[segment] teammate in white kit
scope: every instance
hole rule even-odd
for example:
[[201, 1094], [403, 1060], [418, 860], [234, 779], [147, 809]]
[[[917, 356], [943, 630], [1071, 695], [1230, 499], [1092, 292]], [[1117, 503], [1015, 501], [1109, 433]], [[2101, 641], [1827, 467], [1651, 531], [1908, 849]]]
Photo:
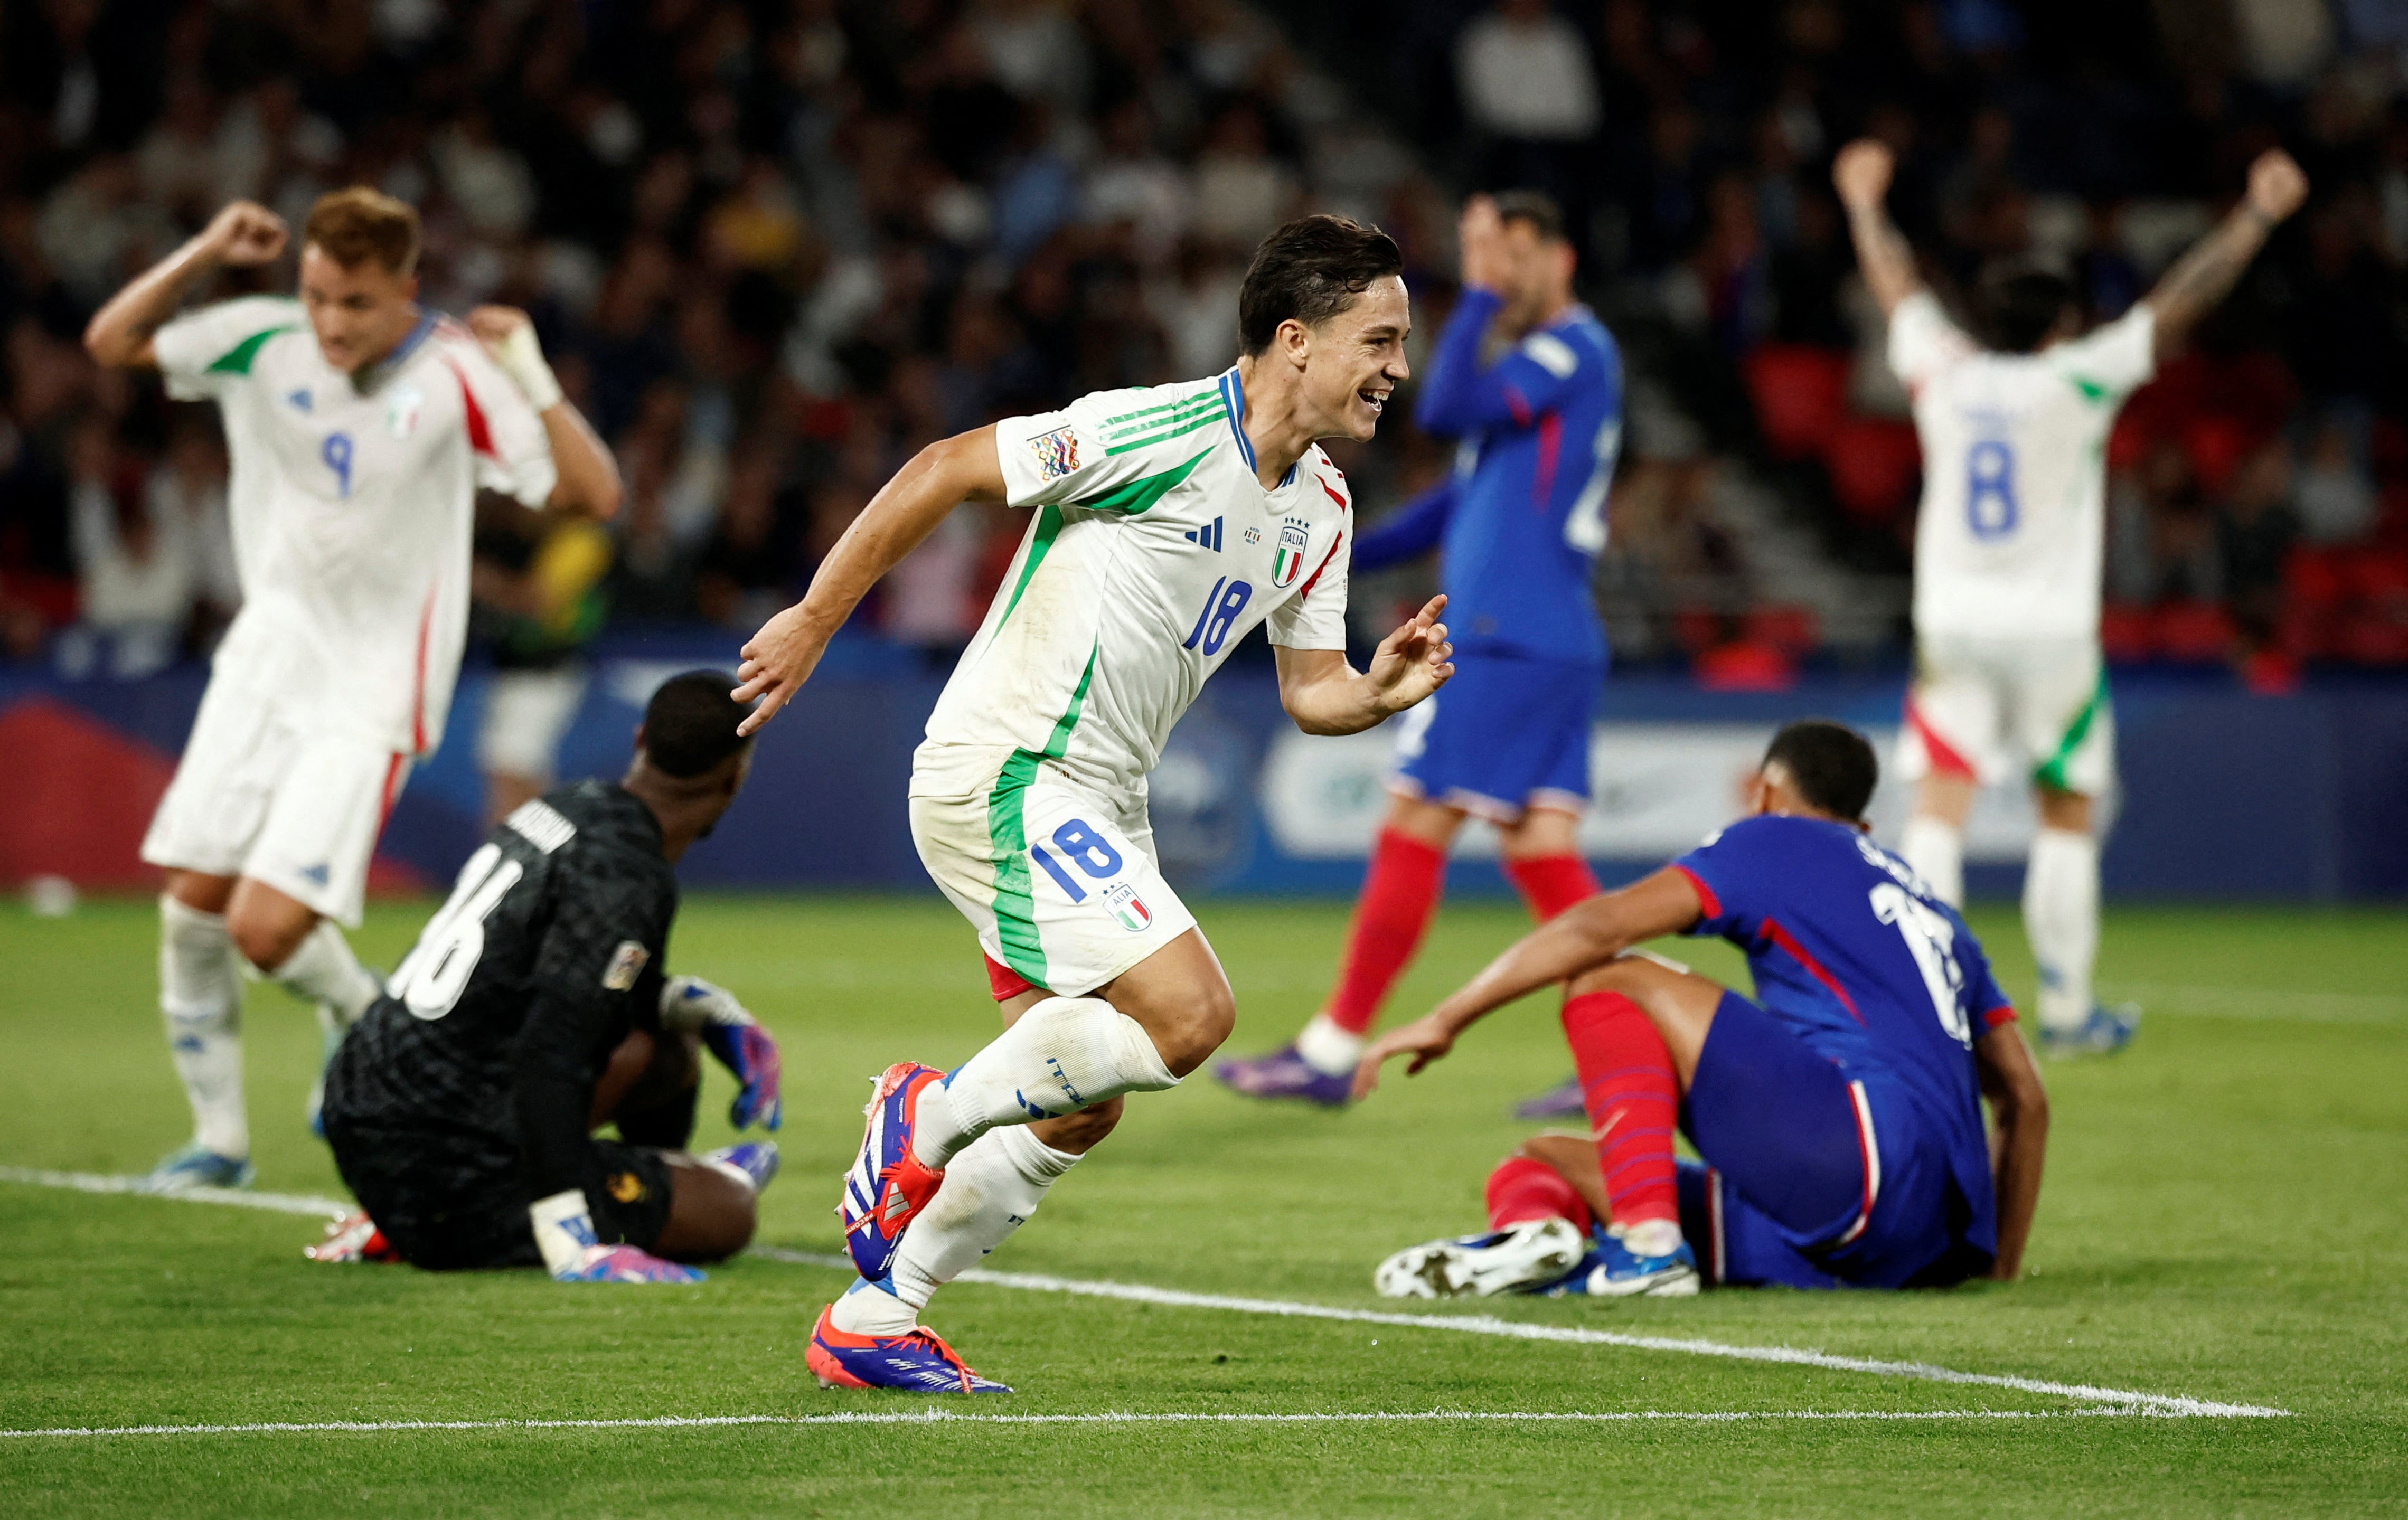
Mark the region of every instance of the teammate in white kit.
[[1051, 1184], [1118, 1122], [1122, 1093], [1167, 1089], [1205, 1061], [1230, 1031], [1234, 998], [1212, 951], [1157, 868], [1146, 810], [1146, 776], [1200, 685], [1255, 626], [1268, 626], [1284, 710], [1306, 733], [1354, 734], [1425, 698], [1453, 674], [1440, 597], [1385, 640], [1361, 674], [1344, 656], [1348, 550], [1354, 528], [1346, 482], [1312, 440], [1369, 437], [1407, 366], [1408, 304], [1398, 247], [1383, 232], [1319, 215], [1286, 224], [1257, 249], [1240, 297], [1240, 359], [1218, 378], [1090, 395], [1057, 412], [1008, 420], [928, 447], [902, 470], [852, 525], [799, 605], [777, 615], [745, 647], [738, 700], [761, 699], [752, 728], [790, 701], [861, 595], [965, 498], [1035, 509], [1021, 551], [930, 720], [910, 787], [913, 839], [933, 879], [977, 928], [1008, 1031], [948, 1076], [910, 1062], [890, 1068], [875, 1089], [866, 1146], [838, 1207], [861, 1280], [819, 1319], [809, 1360], [824, 1384], [995, 1392], [916, 1321], [929, 1296], [1023, 1224]]
[[2114, 724], [2098, 636], [2104, 523], [2104, 449], [2120, 405], [2230, 290], [2274, 227], [2304, 201], [2307, 181], [2287, 154], [2269, 151], [2252, 164], [2246, 194], [2220, 225], [2186, 253], [2127, 315], [2086, 334], [2074, 289], [2057, 275], [2028, 269], [1988, 281], [1983, 295], [1986, 347], [1965, 336], [1917, 278], [1912, 251], [1883, 210], [1894, 164], [1888, 148], [1868, 139], [1842, 150], [1833, 170], [1867, 285], [1889, 318], [1889, 359], [1912, 394], [1926, 480], [1917, 522], [1913, 609], [1918, 667], [1908, 697], [1898, 766], [1918, 787], [1900, 853], [1952, 906], [1962, 903], [1962, 827], [1977, 787], [2027, 775], [2034, 788], [2041, 822], [2028, 863], [2023, 903], [2026, 932], [2042, 977], [2038, 1008], [2044, 1045], [2060, 1053], [2114, 1050], [2129, 1040], [2138, 1015], [2096, 1006], [2091, 982], [2099, 935], [2099, 857], [2093, 802], [2114, 780]]
[[465, 640], [473, 499], [478, 488], [505, 492], [530, 505], [611, 515], [620, 489], [611, 457], [561, 394], [523, 312], [481, 308], [465, 327], [415, 304], [419, 222], [411, 208], [372, 190], [353, 187], [321, 198], [305, 226], [297, 299], [251, 295], [174, 315], [184, 294], [222, 266], [254, 267], [279, 259], [289, 238], [283, 221], [251, 202], [228, 205], [202, 233], [126, 287], [93, 318], [84, 341], [104, 366], [159, 368], [173, 397], [219, 403], [231, 453], [230, 504], [244, 604], [222, 642], [187, 747], [142, 846], [143, 859], [164, 868], [161, 997], [174, 1059], [195, 1114], [195, 1138], [151, 1174], [155, 1187], [242, 1184], [251, 1178], [239, 1040], [240, 958], [318, 1007], [330, 1045], [380, 991], [335, 925], [357, 925], [374, 841], [413, 761], [438, 745]]

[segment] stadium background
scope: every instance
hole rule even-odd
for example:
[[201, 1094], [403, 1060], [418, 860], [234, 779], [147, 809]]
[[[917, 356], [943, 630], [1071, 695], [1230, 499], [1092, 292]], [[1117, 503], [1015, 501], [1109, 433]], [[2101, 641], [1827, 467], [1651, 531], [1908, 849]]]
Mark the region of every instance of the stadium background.
[[[2408, 7], [2384, 0], [1682, 4], [1413, 0], [1252, 9], [1226, 0], [552, 3], [8, 0], [0, 28], [0, 735], [12, 771], [0, 818], [0, 880], [141, 885], [133, 850], [199, 696], [202, 657], [233, 606], [216, 419], [88, 363], [76, 339], [93, 307], [233, 195], [258, 196], [294, 221], [321, 190], [365, 179], [423, 208], [429, 303], [525, 305], [569, 389], [615, 447], [630, 488], [604, 575], [540, 620], [504, 612], [537, 545], [498, 511], [481, 536], [494, 605], [444, 752], [412, 782], [386, 836], [380, 881], [405, 890], [447, 877], [480, 828], [473, 740], [489, 664], [584, 658], [596, 673], [564, 750], [565, 775], [616, 769], [639, 696], [661, 673], [716, 662], [788, 598], [886, 474], [930, 438], [1096, 389], [1211, 372], [1232, 357], [1234, 287], [1252, 242], [1290, 213], [1326, 208], [1381, 222], [1405, 246], [1425, 344], [1454, 294], [1453, 208], [1464, 189], [1538, 183], [1573, 208], [1590, 297], [1630, 357], [1630, 422], [1598, 587], [1618, 661], [1600, 722], [1592, 853], [1635, 867], [1716, 824], [1760, 735], [1798, 710], [1893, 724], [1902, 681], [1915, 446], [1827, 183], [1829, 151], [1861, 131], [1887, 137], [1904, 160], [1896, 209], [1946, 292], [2005, 253], [2060, 260], [2101, 317], [2119, 312], [2229, 196], [2260, 147], [2290, 147], [2317, 189], [2196, 344], [2128, 408], [2111, 448], [2110, 615], [2128, 788], [2104, 867], [2111, 892], [2321, 898], [2408, 893], [2408, 104], [2401, 96]], [[1019, 536], [1010, 513], [966, 507], [879, 592], [762, 754], [759, 782], [686, 873], [695, 882], [921, 887], [903, 827], [901, 780], [918, 724]], [[1182, 726], [1154, 792], [1168, 865], [1197, 889], [1349, 891], [1375, 814], [1380, 739], [1300, 746], [1282, 735], [1261, 646], [1244, 652]], [[1447, 464], [1399, 415], [1370, 448], [1336, 451], [1374, 516]], [[2009, 887], [2028, 819], [2004, 796], [1975, 826], [1976, 890]], [[1433, 579], [1428, 566], [1356, 581], [1355, 632], [1369, 642]]]

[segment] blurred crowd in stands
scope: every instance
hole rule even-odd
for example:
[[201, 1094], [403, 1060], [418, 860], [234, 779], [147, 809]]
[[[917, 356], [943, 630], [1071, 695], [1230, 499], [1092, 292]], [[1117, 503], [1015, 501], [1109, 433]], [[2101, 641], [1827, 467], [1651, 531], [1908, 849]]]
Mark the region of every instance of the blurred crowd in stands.
[[[1599, 590], [1620, 660], [1693, 662], [1712, 680], [1775, 681], [1799, 660], [1881, 661], [1901, 652], [1917, 452], [1826, 176], [1832, 149], [1860, 132], [1888, 139], [1903, 161], [1895, 210], [1951, 298], [1991, 259], [2039, 256], [2073, 272], [2098, 317], [2117, 315], [2236, 193], [2250, 155], [2280, 141], [2308, 168], [2316, 194], [2198, 342], [2129, 406], [2111, 449], [2110, 645], [2123, 658], [2234, 663], [2275, 681], [2300, 663], [2408, 664], [2408, 5], [2399, 0], [0, 0], [0, 652], [132, 673], [201, 648], [236, 604], [216, 419], [87, 362], [77, 337], [92, 308], [231, 197], [257, 197], [295, 222], [323, 189], [366, 180], [420, 205], [427, 222], [424, 299], [450, 311], [497, 300], [530, 309], [565, 383], [619, 453], [628, 503], [606, 541], [497, 508], [480, 529], [480, 589], [494, 646], [528, 664], [560, 656], [607, 625], [703, 621], [742, 633], [791, 596], [885, 477], [931, 438], [1098, 389], [1209, 374], [1234, 359], [1234, 293], [1250, 246], [1289, 215], [1328, 208], [1383, 224], [1406, 250], [1423, 344], [1453, 297], [1455, 205], [1469, 188], [1545, 188], [1571, 212], [1589, 296], [1626, 345], [1631, 413]], [[966, 507], [888, 582], [867, 615], [892, 638], [943, 652], [966, 638], [1019, 538], [1012, 513]], [[1369, 448], [1336, 450], [1373, 516], [1449, 466], [1397, 410]], [[1373, 631], [1432, 576], [1423, 567], [1358, 582], [1360, 627]]]

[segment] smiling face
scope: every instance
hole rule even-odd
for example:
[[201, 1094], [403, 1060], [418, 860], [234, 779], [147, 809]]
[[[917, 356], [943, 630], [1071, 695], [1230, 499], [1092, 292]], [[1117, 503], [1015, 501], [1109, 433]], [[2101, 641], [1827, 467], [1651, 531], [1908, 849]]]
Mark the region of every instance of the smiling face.
[[299, 265], [299, 294], [322, 354], [331, 366], [352, 374], [385, 357], [418, 322], [416, 276], [394, 273], [371, 257], [348, 265], [338, 262], [314, 242], [305, 246]]
[[1362, 441], [1372, 438], [1383, 410], [1398, 385], [1411, 375], [1404, 350], [1411, 328], [1409, 299], [1401, 278], [1389, 274], [1374, 280], [1350, 306], [1309, 328], [1290, 322], [1281, 335], [1302, 358], [1302, 396], [1319, 429], [1316, 437], [1341, 437]]

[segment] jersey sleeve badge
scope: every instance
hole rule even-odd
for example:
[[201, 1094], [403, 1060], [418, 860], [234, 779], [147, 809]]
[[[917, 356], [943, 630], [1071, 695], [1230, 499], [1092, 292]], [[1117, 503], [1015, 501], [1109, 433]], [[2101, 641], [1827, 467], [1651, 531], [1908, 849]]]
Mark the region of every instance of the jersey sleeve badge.
[[394, 390], [387, 410], [386, 423], [393, 438], [406, 441], [416, 432], [422, 418], [425, 400], [423, 394], [415, 386], [404, 385]]
[[649, 959], [649, 951], [639, 942], [631, 939], [622, 941], [616, 948], [602, 978], [602, 985], [607, 991], [624, 992], [631, 990]]
[[1074, 426], [1065, 425], [1028, 440], [1027, 445], [1035, 458], [1040, 478], [1045, 480], [1057, 480], [1076, 472], [1081, 466], [1080, 440]]
[[1288, 519], [1283, 522], [1275, 549], [1272, 580], [1275, 587], [1284, 589], [1294, 584], [1299, 576], [1310, 547], [1310, 527], [1295, 519]]

